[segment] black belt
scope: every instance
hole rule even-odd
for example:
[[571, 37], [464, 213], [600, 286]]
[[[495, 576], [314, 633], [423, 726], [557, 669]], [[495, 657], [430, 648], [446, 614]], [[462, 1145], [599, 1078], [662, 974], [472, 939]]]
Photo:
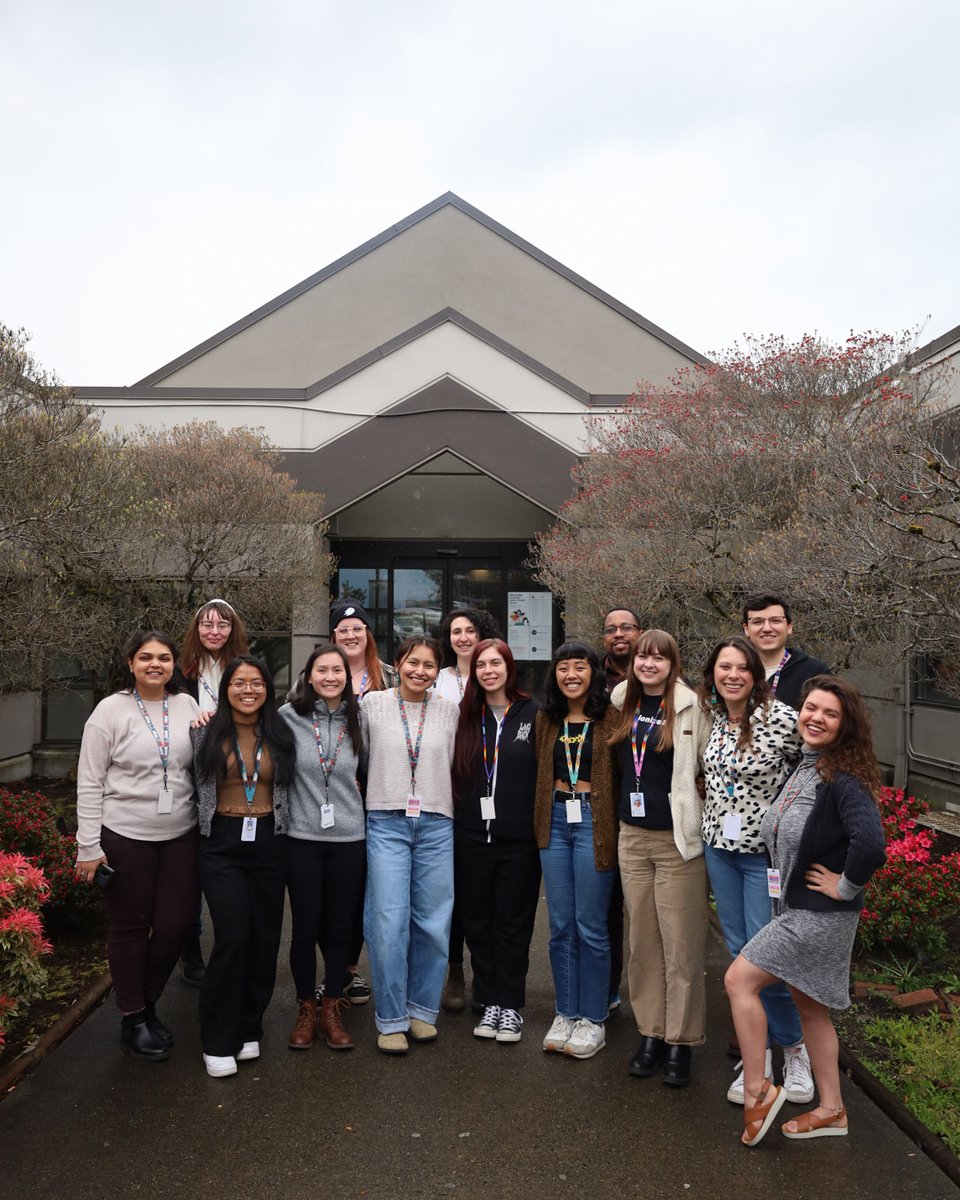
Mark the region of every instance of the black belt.
[[592, 796], [592, 792], [577, 792], [573, 793], [556, 789], [553, 790], [553, 799], [554, 803], [565, 803], [572, 798], [576, 798], [582, 803], [589, 802]]

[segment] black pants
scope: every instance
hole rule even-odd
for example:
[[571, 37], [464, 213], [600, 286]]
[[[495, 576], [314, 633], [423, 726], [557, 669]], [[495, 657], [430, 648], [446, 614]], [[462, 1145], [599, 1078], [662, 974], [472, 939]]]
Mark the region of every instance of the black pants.
[[177, 961], [183, 937], [195, 918], [200, 895], [197, 862], [199, 836], [196, 828], [175, 839], [154, 842], [127, 838], [103, 826], [100, 845], [115, 873], [104, 895], [109, 920], [107, 949], [117, 1005], [123, 1015], [141, 1011], [147, 1001], [157, 1002]]
[[341, 995], [346, 982], [347, 968], [354, 959], [354, 924], [358, 903], [362, 902], [366, 864], [366, 846], [363, 840], [347, 842], [323, 841], [289, 838], [287, 883], [292, 917], [292, 937], [290, 951], [290, 964], [298, 999], [312, 999], [316, 984], [316, 946], [320, 945], [325, 967], [326, 997], [333, 999]]
[[274, 989], [283, 915], [287, 838], [274, 834], [274, 817], [259, 818], [254, 842], [241, 842], [242, 817], [214, 815], [210, 837], [201, 839], [200, 876], [213, 925], [214, 943], [201, 988], [199, 1005], [202, 1046], [207, 1055], [234, 1056], [246, 1041], [259, 1041], [263, 1034], [262, 1019]]
[[539, 852], [534, 841], [487, 841], [458, 834], [455, 829], [454, 851], [455, 885], [458, 910], [471, 957], [476, 999], [480, 1004], [520, 1009], [525, 1003], [525, 983], [529, 962], [529, 950], [534, 928], [541, 874]]

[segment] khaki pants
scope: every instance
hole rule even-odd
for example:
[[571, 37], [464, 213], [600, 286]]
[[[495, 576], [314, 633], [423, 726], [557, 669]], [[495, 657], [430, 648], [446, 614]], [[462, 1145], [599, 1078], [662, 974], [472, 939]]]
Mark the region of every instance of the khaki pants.
[[705, 944], [707, 921], [705, 864], [702, 855], [685, 862], [678, 852], [671, 830], [652, 830], [620, 822], [619, 862], [626, 908], [629, 919], [628, 983], [631, 1007], [641, 1035], [660, 1038], [673, 1045], [698, 1045], [704, 1041], [705, 1009]]

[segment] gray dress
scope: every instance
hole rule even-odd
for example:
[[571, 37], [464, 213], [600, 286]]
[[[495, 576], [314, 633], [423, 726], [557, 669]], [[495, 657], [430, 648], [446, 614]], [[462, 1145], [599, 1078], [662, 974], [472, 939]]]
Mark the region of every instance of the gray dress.
[[827, 1007], [839, 1009], [849, 1007], [849, 975], [851, 954], [859, 918], [859, 911], [842, 910], [827, 912], [788, 908], [786, 900], [787, 884], [791, 873], [797, 866], [797, 855], [802, 833], [814, 802], [816, 785], [821, 781], [816, 768], [817, 753], [805, 750], [801, 762], [763, 818], [760, 835], [770, 851], [773, 864], [781, 872], [781, 896], [772, 900], [772, 920], [747, 943], [742, 952], [745, 958], [759, 968], [776, 976]]

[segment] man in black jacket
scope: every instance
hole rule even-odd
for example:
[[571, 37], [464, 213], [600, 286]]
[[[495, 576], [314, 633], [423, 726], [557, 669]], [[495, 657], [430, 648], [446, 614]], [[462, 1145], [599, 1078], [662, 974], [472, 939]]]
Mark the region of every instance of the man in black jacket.
[[803, 682], [816, 675], [833, 673], [825, 663], [795, 647], [787, 648], [787, 641], [794, 631], [790, 607], [782, 597], [774, 594], [758, 594], [748, 598], [743, 607], [743, 632], [761, 656], [769, 684], [777, 699], [800, 711]]

